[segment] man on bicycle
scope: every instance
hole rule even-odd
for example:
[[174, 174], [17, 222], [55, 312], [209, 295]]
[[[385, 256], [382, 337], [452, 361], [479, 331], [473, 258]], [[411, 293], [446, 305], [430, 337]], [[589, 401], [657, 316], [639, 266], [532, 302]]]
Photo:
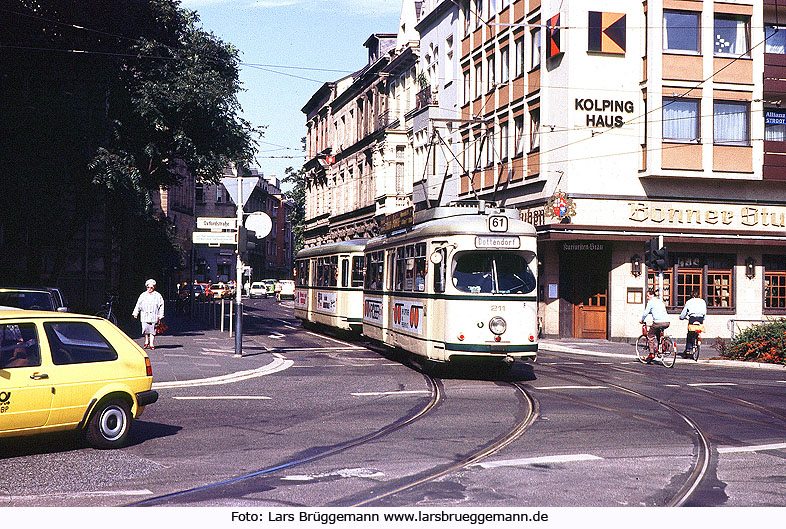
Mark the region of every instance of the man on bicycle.
[[644, 313], [641, 318], [641, 323], [644, 324], [648, 315], [651, 314], [653, 319], [653, 324], [649, 327], [647, 336], [650, 353], [648, 359], [654, 358], [657, 343], [662, 333], [670, 324], [668, 320], [668, 314], [665, 305], [661, 299], [657, 297], [654, 289], [647, 290], [647, 302]]
[[[680, 315], [680, 320], [688, 319], [689, 330], [691, 325], [697, 323], [702, 324], [706, 315], [707, 309], [706, 302], [701, 298], [699, 289], [694, 289], [691, 293], [691, 298], [686, 303]], [[696, 338], [696, 332], [688, 330], [686, 338], [686, 346], [682, 356], [687, 356], [692, 352]]]

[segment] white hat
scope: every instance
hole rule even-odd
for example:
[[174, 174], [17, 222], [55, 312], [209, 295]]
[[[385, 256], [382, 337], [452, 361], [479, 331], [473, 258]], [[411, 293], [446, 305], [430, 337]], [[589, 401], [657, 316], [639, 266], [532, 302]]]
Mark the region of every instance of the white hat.
[[156, 281], [153, 279], [149, 279], [145, 282], [145, 286], [147, 287], [151, 287], [149, 286], [155, 287], [156, 285]]

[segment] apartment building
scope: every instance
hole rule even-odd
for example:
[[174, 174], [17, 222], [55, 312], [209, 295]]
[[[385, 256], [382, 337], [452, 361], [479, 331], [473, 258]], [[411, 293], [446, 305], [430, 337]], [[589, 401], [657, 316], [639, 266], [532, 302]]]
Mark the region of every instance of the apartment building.
[[521, 210], [522, 217], [536, 225], [539, 233], [541, 315], [546, 336], [623, 339], [637, 336], [647, 288], [658, 284], [658, 275], [643, 265], [644, 240], [662, 235], [670, 256], [662, 285], [675, 336], [685, 330], [677, 315], [695, 287], [708, 302], [707, 334], [728, 337], [733, 327], [784, 314], [786, 307], [786, 173], [783, 169], [785, 113], [778, 109], [784, 90], [785, 40], [775, 26], [786, 14], [774, 1], [659, 0], [655, 1], [473, 0], [464, 3], [460, 62], [464, 83], [463, 118], [483, 120], [462, 125], [466, 172], [462, 175], [460, 197], [496, 200]]
[[[686, 329], [677, 316], [695, 288], [709, 305], [706, 323], [709, 337], [729, 337], [731, 332], [754, 321], [786, 315], [786, 110], [780, 110], [786, 94], [786, 31], [777, 25], [786, 18], [786, 8], [774, 0], [424, 0], [404, 0], [396, 47], [390, 47], [364, 86], [374, 86], [377, 105], [391, 117], [370, 134], [358, 129], [351, 148], [367, 152], [376, 195], [372, 216], [410, 206], [422, 209], [453, 200], [488, 200], [520, 211], [521, 218], [536, 225], [539, 235], [539, 309], [544, 336], [630, 340], [638, 335], [648, 287], [659, 287], [671, 315], [671, 333], [679, 337]], [[315, 94], [308, 107], [309, 131], [326, 130], [328, 149], [336, 144], [323, 117], [339, 111], [340, 82]], [[666, 269], [661, 276], [644, 265], [644, 242], [661, 236], [670, 254]], [[319, 169], [319, 152], [314, 148], [311, 163], [317, 193], [340, 183], [339, 162]], [[309, 212], [312, 227], [322, 222], [327, 234], [337, 213], [348, 218], [357, 213], [323, 206]], [[346, 145], [324, 155], [349, 151]], [[317, 185], [320, 169], [327, 184]]]

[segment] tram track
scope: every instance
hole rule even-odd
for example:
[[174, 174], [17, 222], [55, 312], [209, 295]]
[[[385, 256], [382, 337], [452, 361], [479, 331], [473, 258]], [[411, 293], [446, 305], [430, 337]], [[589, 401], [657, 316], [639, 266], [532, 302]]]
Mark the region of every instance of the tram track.
[[[692, 468], [684, 482], [664, 505], [666, 506], [677, 507], [685, 505], [698, 488], [708, 471], [710, 463], [711, 451], [709, 437], [700, 427], [697, 422], [677, 408], [662, 399], [602, 378], [568, 368], [551, 365], [540, 367], [571, 375], [570, 376], [579, 377], [599, 383], [629, 395], [652, 402], [674, 414], [688, 426], [696, 442], [697, 449]], [[634, 415], [634, 419], [641, 420], [645, 418]], [[653, 421], [644, 421], [652, 425]]]
[[152, 497], [123, 505], [126, 506], [157, 506], [187, 502], [198, 501], [200, 497], [209, 497], [216, 493], [222, 488], [229, 488], [253, 479], [267, 476], [281, 471], [321, 460], [367, 443], [374, 441], [391, 434], [421, 419], [438, 406], [444, 397], [444, 390], [440, 381], [429, 375], [423, 374], [431, 393], [428, 402], [423, 406], [387, 425], [371, 433], [336, 445], [330, 448], [311, 455], [286, 461], [229, 479], [184, 490]]

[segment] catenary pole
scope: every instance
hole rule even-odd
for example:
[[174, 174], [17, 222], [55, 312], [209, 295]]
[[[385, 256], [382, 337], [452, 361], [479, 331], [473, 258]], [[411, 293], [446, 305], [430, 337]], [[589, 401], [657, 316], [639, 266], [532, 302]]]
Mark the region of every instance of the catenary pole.
[[235, 330], [235, 356], [242, 356], [242, 329], [243, 311], [241, 294], [242, 296], [242, 262], [240, 252], [240, 230], [243, 224], [243, 203], [242, 174], [239, 163], [236, 163], [236, 168], [238, 185], [237, 226], [238, 238], [236, 252], [236, 290], [235, 305], [236, 309]]

